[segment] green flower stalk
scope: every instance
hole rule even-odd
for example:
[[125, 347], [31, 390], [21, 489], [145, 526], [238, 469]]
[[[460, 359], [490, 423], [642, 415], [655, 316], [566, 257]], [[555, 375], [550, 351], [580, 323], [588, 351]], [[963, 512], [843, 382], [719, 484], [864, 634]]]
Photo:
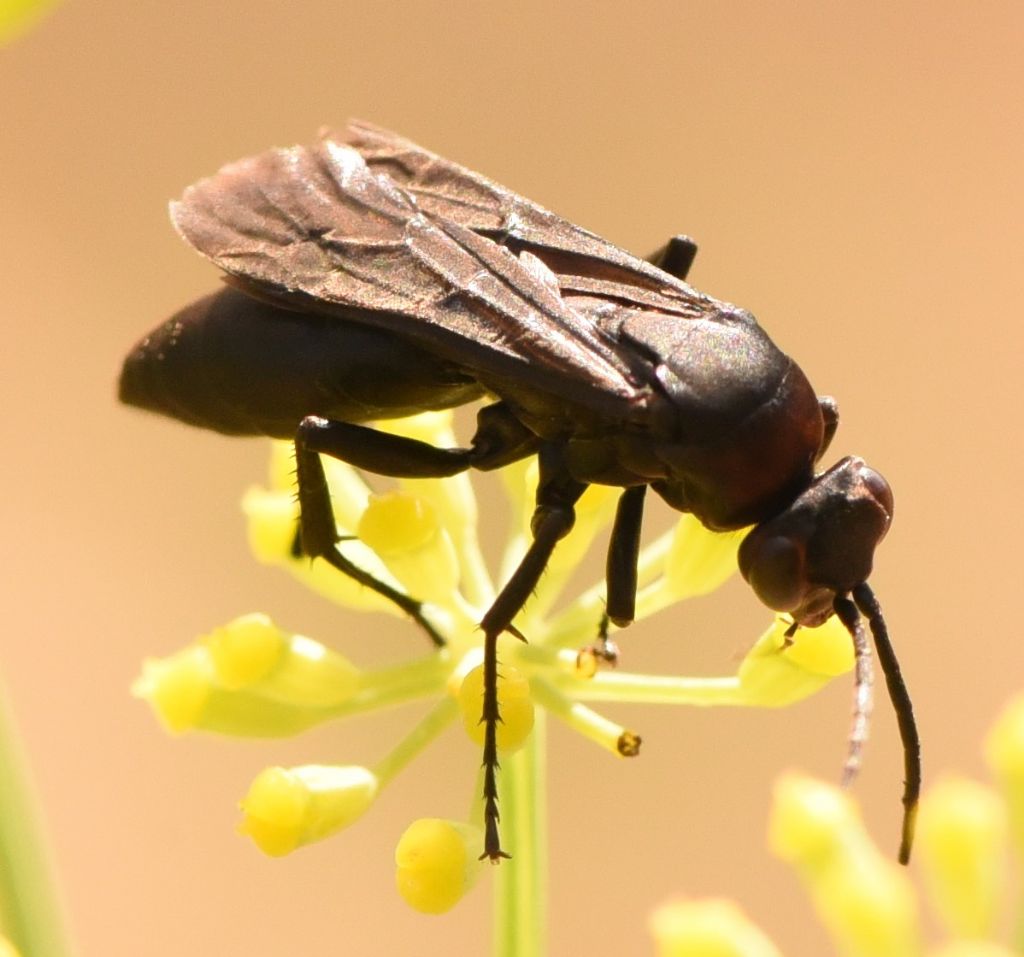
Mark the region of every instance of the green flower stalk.
[[0, 683], [0, 957], [64, 957], [72, 952], [64, 930], [59, 897], [37, 813], [27, 768], [4, 695], [4, 689]]
[[[431, 914], [449, 909], [470, 889], [480, 872], [481, 786], [470, 791], [481, 735], [483, 636], [477, 625], [497, 593], [476, 538], [477, 506], [468, 477], [399, 480], [384, 494], [373, 494], [355, 468], [324, 458], [342, 552], [379, 580], [417, 599], [444, 645], [420, 644], [409, 661], [381, 668], [364, 668], [307, 636], [296, 635], [262, 615], [247, 615], [223, 625], [168, 658], [146, 662], [135, 689], [172, 733], [199, 730], [244, 737], [290, 735], [331, 720], [418, 700], [433, 700], [434, 708], [370, 768], [316, 765], [262, 771], [243, 802], [243, 832], [268, 854], [284, 854], [336, 832], [362, 816], [403, 767], [451, 725], [461, 724], [473, 745], [467, 751], [467, 796], [472, 808], [465, 822], [428, 818], [415, 822], [400, 840], [396, 854], [398, 888], [409, 905]], [[528, 644], [506, 634], [499, 641], [499, 738], [502, 823], [512, 858], [498, 869], [499, 907], [498, 954], [543, 954], [543, 730], [545, 713], [561, 720], [615, 756], [632, 756], [639, 750], [640, 736], [595, 710], [599, 702], [620, 701], [700, 705], [781, 706], [802, 699], [854, 665], [849, 635], [837, 621], [787, 638], [788, 621], [774, 620], [733, 675], [700, 678], [642, 675], [599, 669], [599, 655], [583, 650], [594, 643], [603, 612], [604, 584], [599, 582], [552, 614], [563, 588], [598, 533], [613, 518], [618, 490], [594, 486], [578, 501], [576, 527], [558, 547], [533, 597], [514, 621]], [[290, 448], [274, 443], [268, 485], [249, 489], [243, 500], [250, 543], [257, 560], [283, 568], [310, 588], [347, 607], [400, 615], [398, 607], [322, 563], [295, 555], [297, 517]], [[734, 571], [741, 533], [713, 534], [685, 515], [673, 529], [644, 549], [640, 558], [637, 618], [648, 616], [679, 600], [712, 591]], [[501, 561], [499, 582], [518, 564], [528, 543], [537, 465], [531, 460], [501, 470], [513, 527]], [[449, 413], [425, 413], [383, 427], [443, 447], [454, 445]]]

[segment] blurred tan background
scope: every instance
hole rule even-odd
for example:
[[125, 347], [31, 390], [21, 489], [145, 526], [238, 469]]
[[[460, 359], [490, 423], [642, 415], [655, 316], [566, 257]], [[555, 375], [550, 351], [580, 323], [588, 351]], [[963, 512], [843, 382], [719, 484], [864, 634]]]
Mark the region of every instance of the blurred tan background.
[[[311, 138], [318, 126], [357, 115], [391, 127], [506, 184], [642, 255], [684, 230], [700, 241], [694, 284], [753, 310], [778, 343], [797, 357], [819, 391], [837, 395], [844, 418], [832, 452], [863, 454], [896, 488], [897, 518], [873, 576], [917, 704], [930, 780], [946, 768], [980, 772], [979, 739], [1003, 699], [1024, 685], [1020, 632], [1021, 320], [1021, 5], [1016, 3], [631, 3], [336, 2], [70, 1], [0, 56], [0, 287], [3, 306], [2, 389], [3, 672], [32, 760], [81, 954], [485, 954], [491, 901], [483, 886], [446, 918], [412, 915], [392, 893], [392, 846], [411, 817], [464, 813], [477, 757], [451, 734], [411, 768], [357, 828], [286, 860], [268, 861], [233, 833], [236, 799], [266, 763], [373, 761], [409, 718], [397, 713], [268, 744], [164, 736], [127, 690], [143, 656], [169, 653], [205, 628], [258, 608], [369, 663], [400, 659], [421, 636], [401, 621], [345, 614], [248, 558], [237, 501], [244, 486], [264, 476], [265, 444], [221, 438], [117, 407], [112, 394], [121, 356], [148, 327], [216, 284], [215, 272], [179, 242], [166, 220], [166, 200], [229, 159]], [[557, 726], [552, 730], [552, 953], [646, 953], [646, 914], [670, 893], [733, 895], [792, 956], [828, 950], [792, 875], [763, 850], [768, 793], [778, 770], [797, 766], [834, 779], [847, 735], [849, 683], [841, 680], [812, 701], [778, 714], [641, 709], [616, 713], [645, 734], [643, 758], [619, 764]], [[738, 580], [719, 595], [639, 625], [624, 641], [627, 666], [697, 674], [731, 670], [767, 617]], [[901, 766], [894, 721], [883, 698], [858, 795], [879, 842], [896, 849]]]

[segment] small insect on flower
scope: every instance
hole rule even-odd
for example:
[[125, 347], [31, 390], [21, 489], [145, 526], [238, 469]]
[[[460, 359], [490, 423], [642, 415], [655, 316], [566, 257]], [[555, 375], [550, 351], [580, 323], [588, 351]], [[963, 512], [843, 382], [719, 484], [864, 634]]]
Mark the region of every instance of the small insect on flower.
[[[855, 773], [871, 710], [870, 652], [860, 615], [867, 616], [896, 709], [906, 752], [905, 817], [900, 857], [907, 860], [920, 775], [917, 737], [911, 706], [869, 578], [875, 547], [889, 529], [894, 499], [885, 480], [856, 457], [816, 470], [839, 424], [835, 402], [817, 396], [797, 364], [778, 349], [748, 312], [699, 292], [684, 282], [697, 247], [678, 236], [647, 260], [638, 259], [516, 194], [389, 132], [356, 122], [343, 134], [326, 133], [313, 146], [276, 150], [232, 164], [188, 189], [171, 213], [181, 236], [226, 273], [229, 287], [182, 310], [140, 342], [125, 361], [119, 388], [122, 400], [219, 432], [293, 439], [300, 510], [298, 548], [401, 607], [439, 647], [445, 640], [413, 586], [408, 592], [372, 573], [341, 550], [322, 454], [386, 476], [424, 478], [495, 469], [536, 454], [540, 461], [530, 545], [480, 621], [484, 636], [483, 673], [484, 856], [503, 858], [498, 826], [499, 637], [527, 638], [515, 621], [577, 517], [577, 505], [590, 485], [621, 488], [607, 559], [606, 618], [621, 628], [635, 618], [640, 533], [646, 488], [715, 531], [753, 527], [739, 550], [739, 568], [765, 605], [791, 616], [793, 627], [819, 627], [835, 614], [853, 639], [857, 657], [855, 714], [845, 778]], [[468, 447], [446, 447], [368, 427], [363, 423], [452, 407], [487, 398]], [[429, 523], [414, 515], [409, 526], [429, 537]], [[598, 637], [598, 657], [611, 656], [605, 637]]]

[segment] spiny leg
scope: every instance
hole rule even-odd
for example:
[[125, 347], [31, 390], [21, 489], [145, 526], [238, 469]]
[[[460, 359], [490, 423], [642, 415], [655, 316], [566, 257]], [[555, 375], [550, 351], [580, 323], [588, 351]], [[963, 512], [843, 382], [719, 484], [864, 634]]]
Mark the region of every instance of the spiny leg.
[[537, 506], [531, 523], [532, 541], [524, 557], [483, 618], [481, 625], [484, 635], [484, 694], [481, 720], [485, 726], [485, 738], [483, 751], [485, 840], [483, 857], [495, 861], [508, 856], [500, 847], [497, 778], [499, 766], [497, 750], [497, 725], [499, 721], [497, 640], [506, 630], [522, 638], [511, 623], [535, 589], [559, 540], [571, 530], [575, 520], [574, 505], [587, 486], [572, 479], [562, 468], [560, 447], [544, 447], [540, 454], [540, 480], [537, 493]]
[[375, 577], [344, 556], [337, 547], [339, 540], [325, 472], [318, 453], [327, 454], [358, 467], [390, 475], [425, 477], [451, 476], [469, 467], [473, 457], [473, 449], [438, 449], [426, 443], [377, 431], [368, 427], [307, 416], [301, 424], [295, 438], [295, 447], [302, 551], [312, 558], [322, 558], [339, 571], [391, 601], [416, 622], [439, 648], [445, 644], [444, 639], [424, 615], [422, 603]]
[[481, 408], [477, 416], [477, 428], [470, 448], [438, 448], [424, 442], [379, 431], [365, 426], [313, 416], [306, 417], [299, 426], [295, 440], [300, 523], [297, 545], [300, 554], [322, 558], [338, 570], [393, 602], [423, 628], [435, 645], [443, 646], [445, 641], [423, 614], [422, 603], [371, 575], [343, 555], [337, 547], [339, 541], [325, 473], [318, 454], [326, 454], [359, 468], [394, 477], [434, 478], [451, 476], [472, 467], [484, 469], [497, 468], [533, 453], [539, 442], [502, 402]]
[[891, 700], [895, 711], [904, 752], [904, 790], [902, 800], [904, 811], [898, 860], [904, 864], [908, 863], [914, 836], [914, 827], [921, 786], [921, 765], [920, 742], [911, 700], [882, 615], [880, 606], [871, 589], [865, 582], [853, 588], [852, 596], [857, 607], [868, 620]]

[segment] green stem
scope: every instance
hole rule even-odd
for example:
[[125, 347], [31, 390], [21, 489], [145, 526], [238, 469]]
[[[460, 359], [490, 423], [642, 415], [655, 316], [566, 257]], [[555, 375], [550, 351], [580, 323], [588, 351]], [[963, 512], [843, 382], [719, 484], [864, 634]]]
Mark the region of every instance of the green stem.
[[496, 879], [494, 957], [543, 957], [547, 948], [547, 821], [546, 795], [546, 714], [538, 708], [533, 730], [525, 746], [513, 755], [503, 760], [500, 778], [503, 839], [513, 856], [499, 865]]
[[35, 805], [12, 720], [0, 688], [0, 930], [18, 949], [22, 957], [67, 957], [71, 953], [63, 928], [61, 912], [47, 859], [46, 850], [36, 818]]
[[380, 787], [382, 788], [388, 783], [444, 730], [449, 726], [456, 716], [457, 708], [455, 701], [450, 697], [446, 696], [436, 705], [390, 753], [378, 762], [374, 769]]

